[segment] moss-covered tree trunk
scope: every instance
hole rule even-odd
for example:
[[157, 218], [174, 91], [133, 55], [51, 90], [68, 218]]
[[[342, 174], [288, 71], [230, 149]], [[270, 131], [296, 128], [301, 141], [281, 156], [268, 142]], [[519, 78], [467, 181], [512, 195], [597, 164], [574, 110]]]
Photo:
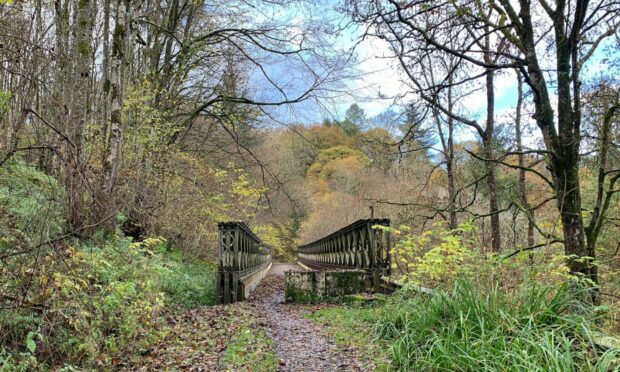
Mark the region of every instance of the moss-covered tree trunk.
[[[84, 216], [82, 204], [85, 181], [84, 156], [84, 128], [86, 123], [90, 118], [90, 108], [89, 93], [91, 65], [91, 46], [94, 23], [94, 3], [89, 0], [79, 0], [74, 9], [73, 42], [72, 49], [73, 67], [71, 75], [68, 80], [72, 83], [68, 86], [71, 91], [65, 96], [72, 96], [73, 101], [69, 108], [69, 127], [67, 131], [71, 144], [68, 148], [65, 161], [65, 182], [67, 201], [67, 214], [69, 226], [74, 233], [78, 234], [84, 225]], [[65, 28], [68, 23], [66, 10], [60, 20]]]
[[[557, 205], [562, 226], [564, 247], [568, 265], [572, 273], [581, 275], [594, 283], [598, 283], [598, 273], [592, 261], [595, 257], [595, 251], [588, 252], [585, 239], [581, 202], [581, 194], [579, 178], [579, 151], [581, 139], [581, 112], [579, 102], [580, 81], [578, 67], [571, 64], [571, 56], [578, 46], [579, 34], [568, 34], [565, 28], [566, 20], [563, 8], [558, 8], [553, 24], [556, 49], [557, 93], [557, 122], [545, 77], [537, 56], [532, 12], [528, 5], [520, 14], [524, 26], [520, 31], [527, 64], [528, 83], [532, 89], [535, 110], [534, 117], [543, 136], [547, 152], [547, 164], [552, 177], [553, 187], [556, 193]], [[572, 24], [573, 29], [580, 30], [581, 24]], [[578, 22], [580, 18], [577, 13], [574, 17]], [[579, 9], [580, 13], [586, 9]]]
[[99, 195], [99, 210], [97, 214], [105, 232], [109, 234], [114, 232], [116, 225], [115, 215], [116, 211], [114, 199], [114, 188], [121, 156], [122, 134], [123, 82], [123, 70], [125, 55], [125, 42], [127, 30], [127, 17], [130, 7], [130, 0], [117, 0], [115, 26], [112, 38], [112, 43], [110, 63], [109, 102], [111, 111], [110, 116], [110, 124], [102, 170], [102, 174]]

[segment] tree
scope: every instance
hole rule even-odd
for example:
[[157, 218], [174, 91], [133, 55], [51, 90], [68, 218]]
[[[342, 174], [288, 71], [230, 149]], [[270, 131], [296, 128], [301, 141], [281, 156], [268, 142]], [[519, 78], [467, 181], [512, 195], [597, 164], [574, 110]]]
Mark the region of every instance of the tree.
[[[372, 23], [370, 32], [390, 43], [407, 78], [405, 82], [416, 94], [421, 92], [429, 99], [424, 103], [428, 106], [442, 149], [435, 149], [443, 158], [442, 165], [446, 166], [447, 177], [448, 201], [446, 207], [432, 206], [435, 211], [449, 214], [449, 225], [454, 228], [458, 225], [457, 218], [456, 189], [454, 179], [454, 157], [453, 142], [454, 130], [457, 123], [467, 125], [479, 136], [482, 146], [480, 151], [483, 158], [493, 158], [495, 143], [495, 102], [494, 81], [496, 72], [491, 67], [474, 73], [464, 65], [460, 57], [441, 54], [432, 48], [428, 49], [424, 40], [408, 35], [406, 31], [393, 24], [398, 23], [385, 19]], [[463, 27], [446, 15], [447, 9], [437, 9], [434, 11], [421, 14], [421, 23], [434, 24], [442, 19], [446, 20], [441, 27], [441, 32], [446, 33], [445, 42], [446, 47], [458, 47], [463, 44], [473, 44], [484, 50], [492, 48], [503, 48], [503, 42], [493, 40], [489, 37], [478, 37], [471, 28]], [[487, 160], [484, 164], [488, 203], [488, 211], [482, 216], [477, 212], [476, 217], [490, 219], [490, 244], [492, 251], [499, 252], [501, 248], [500, 214], [496, 182], [496, 163]], [[473, 120], [463, 121], [456, 119], [459, 113], [466, 112], [471, 109], [459, 104], [460, 99], [476, 91], [484, 91], [486, 96], [486, 119], [483, 124]], [[490, 62], [498, 58], [486, 52], [484, 59]], [[387, 32], [376, 32], [384, 25]], [[443, 107], [453, 115], [447, 114], [438, 108]], [[477, 80], [481, 82], [471, 84]]]
[[516, 147], [518, 159], [519, 174], [518, 179], [518, 190], [521, 207], [525, 212], [528, 220], [527, 227], [527, 246], [530, 247], [535, 245], [534, 236], [534, 215], [535, 211], [530, 205], [528, 199], [526, 183], [526, 166], [525, 159], [526, 155], [524, 151], [523, 138], [523, 129], [522, 114], [524, 97], [523, 84], [523, 80], [520, 71], [517, 69], [517, 102], [515, 116], [515, 133]]
[[[83, 197], [82, 193], [85, 183], [84, 127], [90, 118], [92, 103], [88, 94], [89, 85], [92, 78], [90, 61], [92, 53], [92, 36], [94, 25], [94, 3], [88, 0], [78, 2], [73, 8], [75, 23], [72, 28], [73, 33], [71, 46], [72, 68], [67, 76], [67, 82], [72, 92], [69, 96], [70, 101], [67, 120], [69, 125], [66, 131], [72, 145], [67, 148], [68, 159], [65, 160], [65, 177], [66, 193], [68, 201], [67, 211], [69, 224], [74, 232], [80, 231], [84, 224]], [[65, 1], [63, 11], [58, 14], [59, 18], [57, 22], [66, 23], [68, 1]]]
[[356, 104], [352, 104], [347, 110], [345, 114], [345, 119], [339, 124], [342, 128], [348, 135], [352, 136], [358, 134], [361, 130], [365, 128], [367, 124], [367, 118], [365, 113], [363, 109]]
[[365, 153], [372, 163], [374, 167], [380, 170], [387, 175], [390, 170], [394, 166], [397, 156], [395, 149], [395, 141], [388, 131], [380, 127], [378, 128], [372, 128], [360, 134], [357, 140], [359, 143], [360, 150]]
[[[555, 239], [563, 242], [568, 265], [572, 273], [580, 275], [596, 283], [598, 279], [596, 265], [592, 264], [596, 256], [595, 247], [586, 243], [584, 220], [581, 211], [581, 191], [579, 181], [579, 173], [582, 120], [581, 104], [582, 86], [581, 82], [584, 68], [596, 51], [606, 39], [616, 34], [620, 17], [619, 11], [613, 2], [591, 2], [586, 0], [558, 1], [554, 6], [544, 1], [535, 4], [526, 0], [521, 0], [517, 3], [506, 0], [495, 1], [482, 8], [477, 1], [464, 0], [438, 4], [431, 1], [404, 2], [391, 0], [385, 2], [377, 0], [365, 5], [357, 1], [350, 1], [349, 6], [356, 20], [368, 24], [376, 33], [383, 32], [389, 35], [394, 55], [406, 66], [406, 54], [418, 52], [457, 56], [459, 63], [473, 72], [459, 83], [489, 78], [491, 72], [518, 68], [532, 93], [535, 120], [546, 147], [537, 153], [544, 154], [551, 178], [547, 180], [554, 191], [562, 228], [562, 238]], [[424, 89], [418, 89], [419, 96], [442, 112], [462, 122], [477, 125], [475, 121], [450, 111]], [[450, 46], [448, 41], [454, 37], [445, 30], [456, 28], [479, 42], [465, 42], [465, 37], [457, 46]], [[411, 44], [410, 40], [417, 40], [426, 48], [416, 50]], [[549, 93], [557, 85], [557, 102]], [[432, 14], [437, 17], [430, 22], [426, 14]], [[550, 77], [547, 73], [548, 67], [554, 69]], [[490, 162], [499, 162], [494, 158], [486, 158]], [[552, 65], [545, 65], [544, 61], [549, 59]], [[544, 54], [549, 50], [551, 55]]]
[[[103, 162], [97, 201], [95, 208], [96, 221], [103, 221], [103, 228], [106, 233], [113, 234], [116, 226], [116, 209], [114, 203], [114, 191], [120, 160], [122, 144], [122, 135], [123, 83], [126, 47], [126, 37], [129, 31], [127, 23], [131, 9], [131, 0], [118, 0], [116, 6], [115, 28], [113, 33], [111, 63], [109, 81], [104, 82], [104, 92], [109, 98], [109, 106], [111, 110], [109, 134], [107, 130], [102, 131], [103, 141], [106, 145]], [[106, 0], [106, 9], [110, 8], [109, 0]]]
[[398, 112], [390, 107], [377, 115], [369, 119], [368, 122], [372, 127], [382, 128], [388, 131], [392, 131], [395, 129], [399, 128], [404, 120], [404, 116], [402, 112]]
[[584, 96], [585, 103], [584, 126], [589, 129], [584, 136], [587, 144], [593, 147], [593, 155], [586, 158], [586, 163], [592, 163], [596, 179], [595, 186], [595, 197], [592, 205], [587, 205], [589, 221], [585, 224], [585, 233], [588, 251], [594, 252], [600, 235], [608, 216], [609, 211], [614, 199], [620, 191], [617, 185], [620, 180], [620, 161], [618, 141], [620, 134], [620, 88], [617, 82], [610, 79], [601, 79], [592, 90], [587, 92]]

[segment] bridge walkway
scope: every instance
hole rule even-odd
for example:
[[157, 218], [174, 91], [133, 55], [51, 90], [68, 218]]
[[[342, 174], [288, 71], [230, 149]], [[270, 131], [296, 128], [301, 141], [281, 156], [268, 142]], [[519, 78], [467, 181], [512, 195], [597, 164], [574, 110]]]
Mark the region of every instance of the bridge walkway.
[[364, 366], [358, 360], [353, 350], [339, 350], [335, 342], [323, 334], [320, 327], [304, 316], [311, 312], [318, 305], [310, 305], [284, 304], [284, 272], [289, 270], [298, 271], [304, 271], [299, 265], [287, 264], [273, 264], [271, 270], [252, 293], [248, 300], [249, 304], [254, 310], [255, 315], [267, 325], [267, 334], [273, 341], [276, 354], [280, 361], [277, 371], [368, 371], [374, 369], [370, 366]]

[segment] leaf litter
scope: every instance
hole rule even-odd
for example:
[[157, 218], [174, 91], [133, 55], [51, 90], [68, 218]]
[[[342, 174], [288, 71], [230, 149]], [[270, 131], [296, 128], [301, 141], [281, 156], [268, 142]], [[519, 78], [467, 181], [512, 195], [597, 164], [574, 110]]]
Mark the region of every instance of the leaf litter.
[[[247, 301], [231, 305], [206, 306], [194, 309], [173, 309], [166, 317], [168, 328], [166, 334], [158, 343], [143, 351], [140, 356], [121, 363], [116, 367], [124, 370], [139, 371], [160, 371], [181, 370], [201, 372], [206, 371], [261, 371], [266, 370], [291, 371], [373, 371], [375, 366], [360, 363], [354, 347], [339, 349], [335, 342], [324, 334], [320, 324], [315, 323], [305, 316], [311, 312], [327, 305], [284, 304], [284, 272], [288, 270], [301, 270], [297, 265], [274, 264], [272, 270], [262, 281]], [[227, 364], [226, 350], [234, 345], [236, 352], [240, 350], [266, 357], [271, 353], [275, 354], [278, 362], [274, 365], [257, 363], [249, 357], [244, 365], [243, 353], [234, 365]], [[252, 333], [263, 332], [272, 340], [269, 344], [251, 345], [238, 345], [239, 332], [247, 332], [248, 328]]]

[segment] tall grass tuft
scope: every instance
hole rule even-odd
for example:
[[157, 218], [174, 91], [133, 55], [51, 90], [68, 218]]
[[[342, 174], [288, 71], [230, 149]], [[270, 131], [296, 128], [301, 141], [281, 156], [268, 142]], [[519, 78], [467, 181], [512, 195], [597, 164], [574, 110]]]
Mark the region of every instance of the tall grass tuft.
[[618, 367], [619, 350], [613, 350], [602, 353], [595, 351], [591, 340], [597, 318], [596, 308], [584, 304], [575, 299], [575, 292], [566, 285], [556, 288], [539, 285], [527, 286], [507, 294], [496, 287], [483, 293], [466, 281], [458, 281], [449, 293], [439, 293], [433, 296], [400, 294], [382, 312], [375, 325], [377, 336], [390, 340], [389, 354], [397, 369], [416, 371], [574, 371], [582, 370], [608, 371]]

